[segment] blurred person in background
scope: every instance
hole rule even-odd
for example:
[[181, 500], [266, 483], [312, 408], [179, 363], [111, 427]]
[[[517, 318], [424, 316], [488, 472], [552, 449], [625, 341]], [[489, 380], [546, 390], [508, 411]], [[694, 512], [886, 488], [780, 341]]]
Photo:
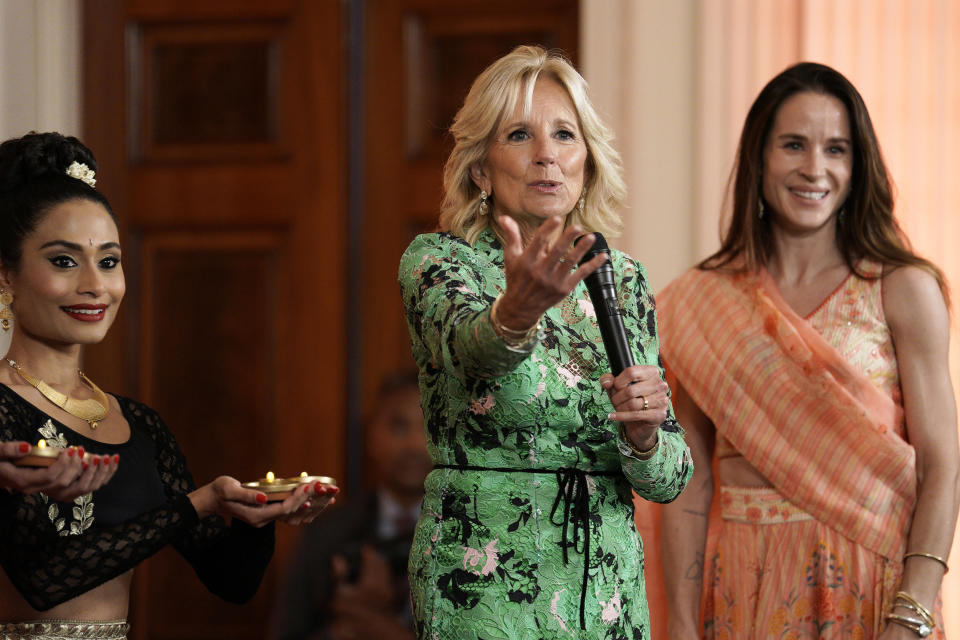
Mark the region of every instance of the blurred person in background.
[[407, 573], [407, 561], [414, 528], [420, 514], [424, 480], [432, 465], [426, 450], [424, 423], [416, 374], [401, 373], [388, 376], [381, 384], [365, 434], [365, 447], [372, 483], [367, 492], [349, 497], [304, 529], [275, 601], [270, 636], [273, 640], [338, 640], [349, 639], [404, 640], [413, 636]]

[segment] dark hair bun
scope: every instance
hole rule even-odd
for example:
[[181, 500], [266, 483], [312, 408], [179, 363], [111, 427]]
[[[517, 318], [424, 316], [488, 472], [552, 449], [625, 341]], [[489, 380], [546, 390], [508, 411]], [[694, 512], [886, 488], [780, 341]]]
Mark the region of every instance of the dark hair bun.
[[32, 132], [22, 137], [5, 141], [0, 146], [0, 191], [9, 191], [35, 179], [53, 175], [62, 176], [73, 162], [83, 163], [96, 172], [97, 165], [92, 152], [75, 137], [62, 135], [54, 132], [46, 133]]
[[64, 136], [58, 133], [40, 133], [32, 132], [22, 137], [8, 140], [0, 144], [0, 264], [15, 269], [19, 267], [24, 240], [36, 227], [45, 214], [59, 204], [73, 200], [87, 200], [101, 204], [112, 217], [113, 212], [105, 196], [93, 187], [84, 172], [72, 172], [68, 176], [67, 169], [75, 162], [85, 165], [88, 170], [95, 172], [97, 167], [93, 154], [86, 146], [74, 137]]

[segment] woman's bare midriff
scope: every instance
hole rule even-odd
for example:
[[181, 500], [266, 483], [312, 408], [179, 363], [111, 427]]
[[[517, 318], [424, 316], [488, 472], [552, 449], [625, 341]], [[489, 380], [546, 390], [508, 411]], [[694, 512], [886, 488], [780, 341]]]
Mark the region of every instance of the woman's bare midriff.
[[742, 455], [735, 455], [718, 460], [718, 478], [720, 486], [763, 487], [772, 487], [771, 483], [752, 465]]
[[0, 622], [18, 622], [47, 619], [104, 621], [119, 620], [127, 617], [133, 569], [79, 596], [45, 611], [38, 611], [32, 608], [16, 589], [4, 572], [0, 571]]

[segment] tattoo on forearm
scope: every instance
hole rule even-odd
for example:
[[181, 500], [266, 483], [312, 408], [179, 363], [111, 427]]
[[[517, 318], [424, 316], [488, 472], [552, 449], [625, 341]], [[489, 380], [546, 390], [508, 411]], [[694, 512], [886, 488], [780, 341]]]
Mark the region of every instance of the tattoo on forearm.
[[704, 553], [698, 552], [695, 557], [695, 561], [688, 567], [684, 576], [685, 579], [693, 581], [697, 583], [701, 583], [703, 578], [704, 564]]

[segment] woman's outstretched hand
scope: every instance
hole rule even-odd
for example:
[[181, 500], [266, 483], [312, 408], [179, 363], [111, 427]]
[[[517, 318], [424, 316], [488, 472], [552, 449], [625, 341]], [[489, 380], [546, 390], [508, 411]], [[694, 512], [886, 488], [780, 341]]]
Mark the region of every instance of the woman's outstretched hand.
[[42, 492], [55, 501], [68, 502], [79, 496], [87, 494], [100, 488], [112, 478], [119, 464], [119, 456], [85, 454], [83, 448], [71, 447], [62, 451], [51, 466], [38, 468], [14, 466], [13, 461], [30, 453], [31, 445], [25, 442], [9, 441], [0, 443], [0, 487], [28, 494]]
[[310, 522], [328, 506], [334, 503], [334, 497], [340, 490], [336, 487], [317, 482], [298, 486], [292, 494], [281, 502], [268, 503], [266, 494], [257, 490], [244, 488], [238, 480], [228, 476], [220, 476], [212, 482], [201, 487], [189, 494], [192, 503], [200, 518], [215, 514], [228, 518], [237, 518], [254, 527], [261, 527], [274, 520], [281, 520], [294, 525]]
[[658, 428], [667, 418], [668, 395], [669, 388], [666, 382], [661, 379], [659, 370], [656, 366], [634, 365], [625, 369], [616, 377], [609, 373], [604, 374], [599, 381], [607, 392], [615, 409], [609, 416], [611, 420], [623, 422], [626, 435], [637, 449], [647, 450], [655, 446]]
[[557, 215], [542, 223], [525, 248], [518, 224], [510, 216], [502, 215], [496, 219], [505, 238], [504, 263], [506, 287], [497, 309], [498, 321], [508, 329], [521, 331], [533, 327], [547, 310], [561, 301], [584, 279], [607, 260], [606, 254], [600, 254], [581, 266], [576, 265], [593, 245], [595, 238], [593, 234], [587, 234], [574, 245], [574, 240], [584, 232], [577, 224], [565, 229], [553, 240], [562, 227], [563, 219]]

